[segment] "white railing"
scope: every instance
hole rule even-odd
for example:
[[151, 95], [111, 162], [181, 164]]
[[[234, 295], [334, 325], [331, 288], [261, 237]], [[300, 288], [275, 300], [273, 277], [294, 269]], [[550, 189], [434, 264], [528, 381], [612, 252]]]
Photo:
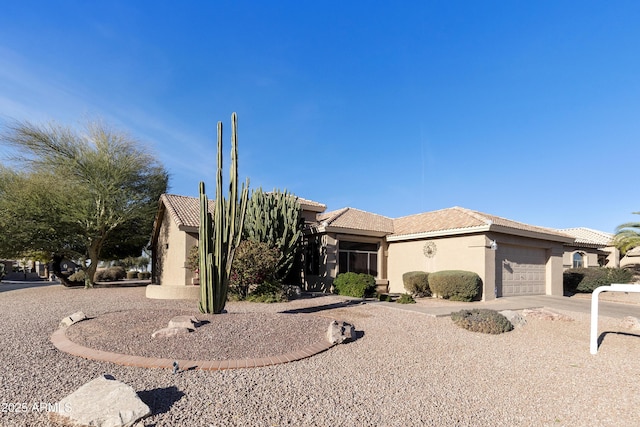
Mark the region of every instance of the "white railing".
[[612, 284], [609, 286], [601, 286], [595, 289], [592, 294], [591, 311], [591, 323], [590, 346], [590, 350], [591, 354], [597, 354], [598, 348], [598, 297], [601, 292], [613, 291], [616, 292], [633, 292], [640, 293], [640, 285], [636, 284]]

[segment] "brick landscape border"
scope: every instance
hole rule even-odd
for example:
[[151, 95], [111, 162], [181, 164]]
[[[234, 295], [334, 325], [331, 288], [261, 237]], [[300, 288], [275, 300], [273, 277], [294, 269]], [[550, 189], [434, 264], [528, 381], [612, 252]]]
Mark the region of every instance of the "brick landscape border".
[[135, 367], [150, 368], [173, 369], [173, 362], [177, 360], [180, 371], [189, 370], [219, 370], [249, 368], [269, 366], [291, 362], [307, 358], [327, 350], [335, 345], [326, 340], [305, 347], [299, 350], [280, 355], [256, 358], [221, 360], [189, 360], [146, 357], [130, 355], [98, 350], [82, 346], [71, 341], [66, 335], [66, 328], [60, 327], [51, 336], [51, 342], [60, 351], [79, 357], [91, 360], [110, 362], [115, 364]]

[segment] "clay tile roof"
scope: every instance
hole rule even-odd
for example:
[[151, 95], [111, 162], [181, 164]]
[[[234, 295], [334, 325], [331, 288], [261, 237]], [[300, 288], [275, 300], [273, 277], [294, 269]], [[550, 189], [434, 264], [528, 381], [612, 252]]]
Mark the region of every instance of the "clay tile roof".
[[[187, 227], [199, 227], [200, 220], [199, 215], [200, 210], [199, 203], [199, 198], [168, 194], [163, 194], [161, 198], [167, 210], [177, 225]], [[215, 201], [209, 199], [209, 211], [214, 212]]]
[[357, 209], [347, 207], [342, 209], [325, 213], [318, 216], [318, 220], [322, 225], [350, 229], [389, 233], [393, 233], [393, 219]]
[[561, 229], [560, 232], [567, 234], [575, 238], [575, 244], [582, 244], [605, 247], [612, 245], [613, 234], [608, 233], [583, 227], [578, 227], [576, 228]]
[[399, 236], [410, 235], [433, 232], [462, 231], [466, 230], [471, 231], [475, 228], [487, 228], [493, 226], [499, 226], [511, 229], [557, 236], [565, 238], [569, 236], [558, 231], [546, 228], [534, 226], [500, 217], [471, 210], [459, 207], [454, 207], [445, 209], [398, 218], [394, 220], [394, 237]]
[[[199, 198], [170, 194], [163, 194], [161, 198], [167, 210], [177, 225], [185, 227], [199, 227]], [[298, 200], [302, 208], [306, 208], [313, 211], [322, 212], [327, 207], [320, 203], [298, 197]], [[209, 199], [209, 211], [213, 212], [215, 208], [215, 200]]]
[[299, 197], [298, 198], [298, 202], [300, 203], [301, 207], [305, 208], [308, 210], [313, 211], [322, 212], [326, 209], [326, 205], [325, 205], [321, 203]]

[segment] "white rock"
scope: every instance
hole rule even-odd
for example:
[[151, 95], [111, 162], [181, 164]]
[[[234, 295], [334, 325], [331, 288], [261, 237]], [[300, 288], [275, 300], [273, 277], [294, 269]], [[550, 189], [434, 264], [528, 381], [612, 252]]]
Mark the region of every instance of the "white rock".
[[151, 410], [138, 396], [132, 387], [116, 380], [110, 376], [104, 375], [89, 382], [56, 404], [56, 410], [48, 414], [50, 421], [69, 426], [123, 427], [133, 426], [138, 420], [151, 414]]
[[192, 316], [186, 315], [178, 316], [173, 318], [169, 321], [168, 328], [186, 328], [190, 330], [195, 330], [195, 326], [199, 324], [198, 319]]
[[81, 311], [77, 311], [79, 312], [74, 313], [67, 317], [61, 320], [59, 327], [63, 328], [66, 327], [70, 326], [80, 321], [87, 319], [86, 315]]
[[169, 337], [178, 335], [183, 334], [187, 334], [191, 332], [191, 330], [187, 328], [183, 327], [167, 327], [169, 328], [164, 328], [156, 331], [152, 333], [151, 337], [154, 338], [165, 337]]
[[527, 322], [525, 318], [522, 315], [515, 311], [509, 310], [505, 310], [498, 312], [507, 318], [511, 323], [514, 327], [519, 326], [524, 326]]
[[327, 331], [327, 340], [333, 344], [340, 344], [346, 342], [355, 340], [356, 336], [354, 326], [348, 323], [342, 321], [338, 322], [334, 320], [330, 324]]

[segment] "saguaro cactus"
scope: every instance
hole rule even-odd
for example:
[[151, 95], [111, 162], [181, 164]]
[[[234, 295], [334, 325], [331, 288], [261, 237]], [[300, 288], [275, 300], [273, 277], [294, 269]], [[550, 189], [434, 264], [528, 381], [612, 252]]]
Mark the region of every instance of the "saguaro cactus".
[[200, 282], [201, 292], [199, 308], [202, 313], [211, 313], [218, 314], [222, 312], [226, 303], [230, 272], [235, 250], [240, 242], [247, 204], [249, 181], [242, 185], [240, 200], [238, 200], [237, 134], [237, 116], [234, 112], [231, 117], [232, 122], [230, 179], [228, 200], [222, 195], [222, 122], [218, 122], [217, 129], [217, 167], [215, 207], [213, 214], [209, 212], [209, 205], [204, 183], [200, 182], [199, 190], [200, 196], [200, 224], [199, 228], [200, 274]]

